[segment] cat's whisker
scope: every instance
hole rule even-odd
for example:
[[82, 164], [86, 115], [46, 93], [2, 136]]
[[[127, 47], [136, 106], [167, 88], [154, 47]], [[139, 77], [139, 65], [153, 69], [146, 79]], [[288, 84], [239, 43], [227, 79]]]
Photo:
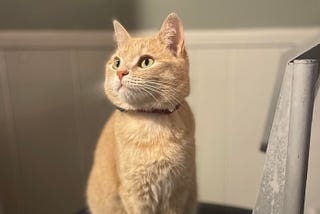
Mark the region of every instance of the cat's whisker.
[[150, 95], [156, 102], [160, 102], [152, 93], [144, 88], [141, 88], [141, 89]]
[[170, 82], [168, 81], [164, 81], [152, 80], [148, 80], [144, 82], [151, 83], [156, 85], [165, 86], [174, 87], [177, 85], [171, 81]]
[[[151, 88], [148, 89], [151, 90], [156, 93], [160, 96], [164, 98], [164, 100], [170, 104], [172, 108], [174, 108], [177, 106], [175, 105], [180, 104], [180, 101], [178, 100], [170, 94], [166, 94], [164, 95], [161, 91]], [[177, 102], [177, 104], [176, 104], [174, 104], [169, 98], [168, 100], [168, 96], [176, 100]]]
[[181, 93], [182, 91], [177, 89], [176, 86], [172, 85], [173, 86], [159, 83], [154, 83], [150, 82], [152, 83], [146, 82], [148, 83], [144, 83], [151, 86], [156, 87], [160, 86], [160, 87], [164, 88], [164, 90], [178, 92], [180, 91]]
[[149, 91], [142, 87], [141, 86], [141, 85], [134, 83], [131, 82], [131, 89], [132, 89], [145, 96], [146, 96], [146, 94], [142, 92], [146, 92], [147, 94], [147, 96], [149, 96], [153, 98], [156, 102], [160, 102], [159, 101], [155, 96], [154, 94], [153, 94]]
[[133, 78], [133, 81], [138, 82], [140, 82], [144, 84], [148, 84], [149, 83], [160, 86], [167, 86], [172, 87], [176, 86], [175, 84], [170, 81], [169, 83], [169, 81], [161, 80], [162, 81], [156, 80], [145, 80], [141, 78]]
[[154, 86], [149, 84], [144, 84], [147, 85], [149, 87], [150, 87], [156, 90], [160, 93], [161, 92], [165, 93], [165, 95], [172, 97], [176, 100], [180, 100], [173, 94], [177, 94], [176, 93], [174, 93], [178, 91], [174, 88], [166, 89], [160, 91], [157, 87]]
[[159, 99], [156, 97], [160, 97], [162, 98], [164, 102], [168, 103], [174, 109], [177, 105], [182, 104], [183, 100], [177, 97], [176, 95], [179, 91], [181, 94], [181, 89], [180, 91], [176, 89], [176, 88], [172, 82], [166, 82], [162, 81], [162, 82], [155, 80], [150, 80], [146, 81], [140, 78], [132, 78], [130, 81], [130, 88], [140, 93], [141, 95], [148, 96], [152, 97], [156, 102], [160, 103]]
[[148, 90], [144, 87], [141, 86], [141, 84], [134, 83], [131, 85], [136, 86], [138, 87], [134, 87], [134, 90], [136, 90], [142, 94], [144, 95], [146, 95], [142, 93], [145, 92], [150, 96], [157, 102], [160, 102], [152, 92]]

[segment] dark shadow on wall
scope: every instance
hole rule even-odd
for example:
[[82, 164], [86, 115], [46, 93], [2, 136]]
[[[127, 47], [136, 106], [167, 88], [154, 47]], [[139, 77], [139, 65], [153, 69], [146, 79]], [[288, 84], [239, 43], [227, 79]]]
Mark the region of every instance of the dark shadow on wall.
[[112, 0], [112, 5], [115, 7], [113, 8], [116, 12], [109, 18], [112, 19], [116, 19], [121, 22], [122, 25], [125, 26], [126, 29], [132, 30], [136, 29], [139, 25], [138, 21], [137, 20], [137, 14], [139, 11], [137, 7], [136, 9], [137, 5], [136, 0], [126, 1], [128, 0]]
[[44, 0], [46, 1], [32, 0], [28, 1], [14, 0], [0, 2], [0, 30], [105, 30], [112, 29], [112, 19], [119, 19], [129, 29], [133, 29], [137, 26], [136, 19], [136, 1], [134, 0], [129, 1], [123, 0], [70, 0], [66, 1], [60, 0], [54, 1]]

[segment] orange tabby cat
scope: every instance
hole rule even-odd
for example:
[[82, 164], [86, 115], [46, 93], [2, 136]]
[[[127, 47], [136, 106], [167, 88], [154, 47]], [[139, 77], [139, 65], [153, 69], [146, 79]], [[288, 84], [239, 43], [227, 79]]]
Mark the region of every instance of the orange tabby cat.
[[145, 38], [132, 38], [119, 22], [114, 21], [115, 38], [118, 48], [106, 65], [105, 92], [109, 99], [118, 109], [113, 114], [103, 130], [96, 148], [94, 162], [88, 183], [87, 196], [89, 208], [92, 214], [188, 214], [195, 213], [197, 198], [194, 133], [194, 121], [192, 113], [184, 98], [189, 95], [189, 68], [188, 57], [184, 45], [183, 26], [177, 15], [173, 13], [166, 18], [158, 35]]

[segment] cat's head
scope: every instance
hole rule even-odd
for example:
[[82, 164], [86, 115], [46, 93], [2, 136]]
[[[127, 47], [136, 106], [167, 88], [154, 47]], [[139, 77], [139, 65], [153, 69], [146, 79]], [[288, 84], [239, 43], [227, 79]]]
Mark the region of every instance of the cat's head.
[[177, 14], [171, 13], [165, 20], [158, 34], [152, 37], [138, 38], [132, 38], [122, 25], [118, 22], [114, 20], [114, 37], [117, 44], [117, 49], [106, 64], [106, 71], [105, 90], [106, 94], [113, 104], [121, 108], [129, 110], [167, 110], [174, 109], [189, 93], [189, 68], [188, 57], [184, 45], [184, 41], [183, 26]]

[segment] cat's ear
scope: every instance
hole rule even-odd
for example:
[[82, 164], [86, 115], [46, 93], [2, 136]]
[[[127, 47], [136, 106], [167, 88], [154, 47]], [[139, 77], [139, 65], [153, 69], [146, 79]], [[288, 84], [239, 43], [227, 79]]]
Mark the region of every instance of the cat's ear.
[[162, 26], [159, 34], [160, 38], [171, 52], [176, 56], [181, 54], [184, 50], [184, 37], [183, 26], [181, 21], [179, 17], [174, 13], [172, 13], [168, 15], [168, 16], [165, 20]]
[[131, 38], [129, 34], [123, 26], [116, 20], [113, 21], [114, 31], [114, 38], [117, 43], [118, 46], [122, 46], [120, 45], [122, 44], [126, 41]]

